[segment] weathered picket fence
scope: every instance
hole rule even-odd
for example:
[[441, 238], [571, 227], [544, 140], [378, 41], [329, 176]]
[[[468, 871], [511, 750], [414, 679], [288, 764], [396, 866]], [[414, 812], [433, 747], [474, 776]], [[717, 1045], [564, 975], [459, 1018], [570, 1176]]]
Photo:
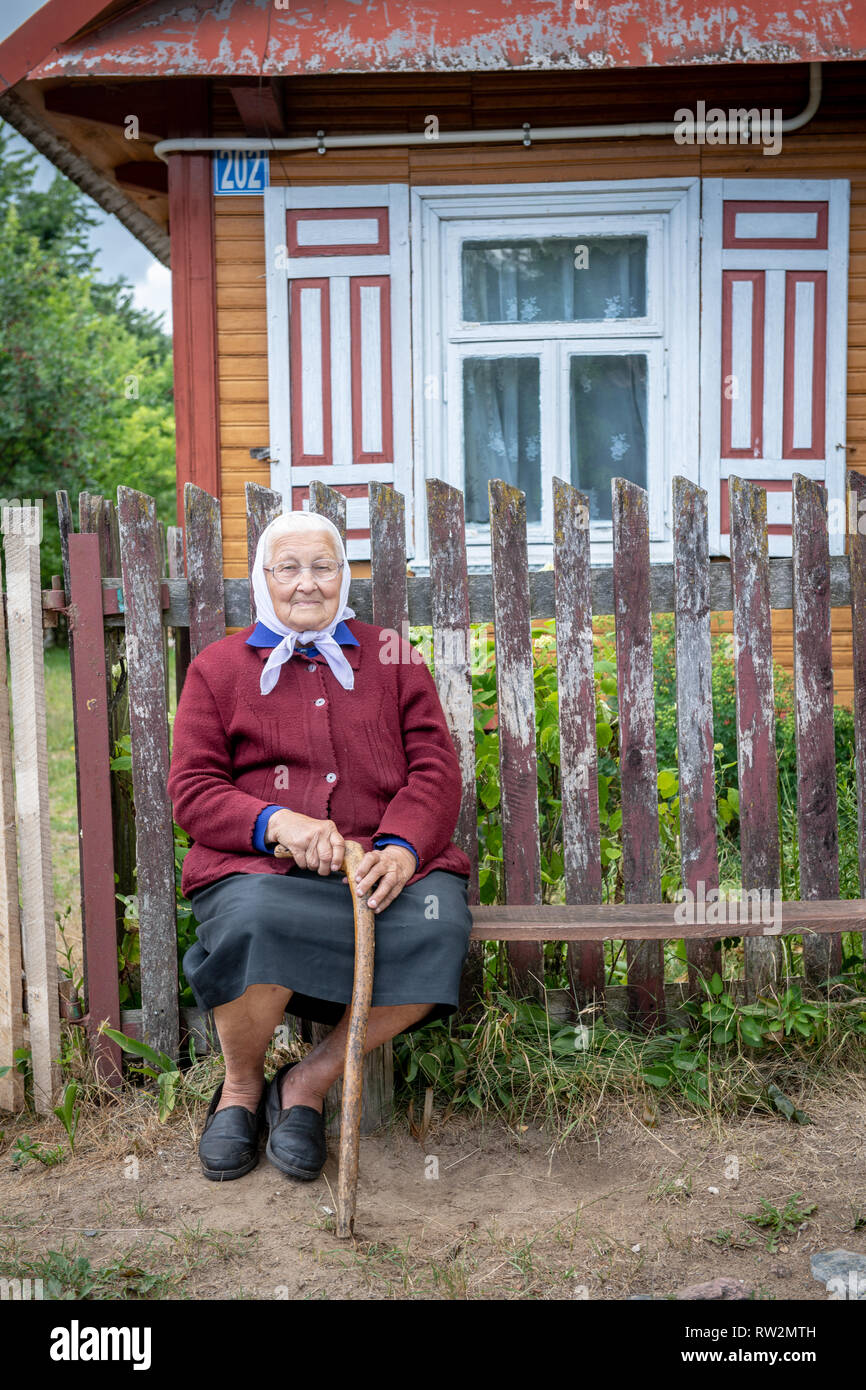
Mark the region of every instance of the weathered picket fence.
[[[538, 995], [542, 989], [544, 941], [565, 941], [574, 1008], [605, 1001], [604, 940], [626, 940], [628, 1017], [635, 1026], [655, 1027], [666, 1017], [663, 941], [685, 938], [690, 992], [714, 969], [713, 938], [744, 936], [746, 997], [782, 982], [781, 934], [803, 934], [805, 983], [817, 986], [840, 967], [840, 932], [866, 930], [866, 537], [853, 531], [847, 556], [829, 557], [826, 490], [811, 478], [793, 475], [793, 559], [768, 559], [765, 490], [740, 478], [730, 478], [731, 561], [709, 561], [706, 492], [681, 476], [673, 481], [674, 563], [650, 564], [647, 492], [625, 479], [612, 480], [614, 564], [590, 567], [588, 499], [562, 479], [554, 479], [554, 570], [528, 571], [525, 495], [499, 479], [490, 482], [491, 573], [467, 574], [462, 493], [438, 480], [427, 481], [431, 576], [406, 576], [403, 497], [388, 485], [370, 484], [371, 577], [352, 580], [351, 603], [361, 620], [406, 633], [406, 624], [432, 625], [435, 679], [462, 768], [463, 798], [454, 838], [470, 857], [473, 936], [464, 977], [464, 1005], [480, 980], [482, 940], [504, 940], [515, 991]], [[205, 646], [251, 621], [249, 578], [223, 580], [220, 505], [212, 496], [187, 483], [184, 528], [168, 528], [166, 553], [152, 498], [121, 486], [117, 503], [82, 495], [76, 534], [66, 493], [58, 493], [65, 575], [40, 598], [48, 623], [59, 608], [69, 617], [78, 776], [87, 1027], [99, 1068], [110, 1082], [120, 1077], [120, 1053], [97, 1029], [100, 1021], [119, 1027], [116, 872], [123, 888], [132, 862], [129, 803], [108, 761], [128, 704], [140, 925], [141, 1037], [175, 1057], [179, 1046], [175, 869], [171, 806], [168, 798], [167, 631], [175, 629], [178, 692], [189, 661]], [[677, 921], [678, 905], [661, 901], [651, 613], [675, 613], [682, 876], [696, 900], [718, 887], [711, 675], [711, 612], [733, 610], [743, 889], [754, 895], [746, 921]], [[479, 906], [476, 779], [470, 624], [493, 622], [495, 642], [505, 906]], [[785, 902], [770, 924], [753, 899], [779, 890], [780, 870], [770, 609], [793, 608], [801, 900]], [[556, 619], [565, 905], [542, 904], [531, 621]], [[602, 903], [592, 618], [615, 615], [621, 785], [624, 903]], [[830, 605], [852, 608], [861, 898], [839, 901]], [[57, 1001], [53, 970], [53, 921], [37, 922], [46, 902], [44, 813], [40, 841], [43, 869], [23, 904], [27, 998], [37, 1094], [53, 1091]], [[19, 618], [29, 641], [12, 646], [12, 687], [24, 720], [39, 679], [34, 633], [40, 599], [36, 561], [6, 540], [10, 636]], [[20, 1032], [13, 928], [0, 955], [0, 1063]], [[368, 1058], [364, 1126], [370, 1129], [386, 1111], [392, 1077], [390, 1043]], [[246, 484], [248, 556], [251, 564], [261, 530], [282, 508], [279, 493]], [[0, 806], [8, 836], [0, 860], [0, 905], [11, 902], [8, 780], [0, 727]], [[310, 488], [310, 509], [331, 518], [345, 537], [345, 497], [316, 482]], [[866, 477], [850, 473], [851, 515], [861, 516]], [[19, 830], [25, 825], [28, 784], [19, 785]], [[33, 797], [42, 804], [45, 771], [36, 768]], [[26, 734], [44, 741], [44, 713]], [[126, 676], [118, 689], [110, 674], [118, 661]], [[332, 1129], [339, 1097], [328, 1108]]]

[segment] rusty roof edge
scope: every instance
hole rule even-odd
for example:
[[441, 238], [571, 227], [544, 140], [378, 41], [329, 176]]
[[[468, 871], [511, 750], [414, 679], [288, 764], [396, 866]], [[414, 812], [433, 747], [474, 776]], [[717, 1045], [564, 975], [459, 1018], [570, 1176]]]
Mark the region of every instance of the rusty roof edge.
[[59, 45], [83, 35], [104, 10], [108, 8], [107, 0], [49, 0], [15, 28], [0, 44], [0, 92], [8, 90], [57, 50]]
[[108, 7], [107, 0], [49, 0], [15, 27], [0, 44], [0, 92], [5, 92], [58, 51], [63, 43], [71, 43], [91, 31], [95, 22]]
[[13, 91], [0, 92], [0, 115], [62, 172], [106, 211], [116, 216], [139, 241], [165, 266], [170, 267], [170, 240], [168, 234], [104, 175], [47, 124], [39, 120], [36, 112]]
[[777, 11], [776, 0], [754, 0], [734, 10], [725, 0], [696, 0], [684, 8], [680, 0], [612, 0], [601, 10], [585, 1], [537, 0], [533, 6], [514, 7], [513, 0], [481, 0], [473, 7], [455, 7], [437, 0], [329, 0], [307, 0], [301, 7], [282, 0], [228, 0], [206, 7], [170, 0], [138, 0], [54, 50], [29, 74], [32, 80], [50, 77], [212, 76], [257, 77], [367, 73], [576, 72], [591, 70], [848, 61], [866, 59], [866, 11], [859, 0], [800, 0]]

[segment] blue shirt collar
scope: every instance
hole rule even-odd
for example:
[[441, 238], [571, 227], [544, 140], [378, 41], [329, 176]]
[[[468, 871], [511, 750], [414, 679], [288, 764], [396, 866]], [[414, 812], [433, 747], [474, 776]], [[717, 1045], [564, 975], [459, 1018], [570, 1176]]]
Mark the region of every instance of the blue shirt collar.
[[[282, 640], [282, 636], [269, 629], [262, 622], [257, 622], [253, 631], [246, 640], [246, 644], [258, 647], [276, 647]], [[337, 625], [333, 634], [336, 641], [341, 645], [360, 646], [359, 642], [349, 629], [345, 621], [341, 620]], [[311, 644], [316, 651], [315, 644]]]

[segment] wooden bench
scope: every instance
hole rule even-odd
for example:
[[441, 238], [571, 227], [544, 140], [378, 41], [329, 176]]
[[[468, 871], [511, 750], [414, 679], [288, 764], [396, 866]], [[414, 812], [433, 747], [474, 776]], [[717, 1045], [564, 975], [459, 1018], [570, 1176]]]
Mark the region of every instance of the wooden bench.
[[[554, 479], [554, 569], [528, 570], [525, 495], [498, 479], [489, 483], [492, 571], [468, 575], [462, 493], [439, 480], [427, 481], [430, 577], [406, 576], [404, 498], [388, 485], [370, 484], [371, 577], [352, 580], [351, 602], [360, 619], [407, 633], [405, 625], [432, 625], [435, 678], [463, 772], [463, 801], [454, 837], [471, 859], [472, 938], [461, 1005], [468, 1008], [481, 981], [482, 941], [505, 941], [512, 989], [519, 994], [542, 994], [544, 941], [567, 941], [567, 967], [575, 1009], [605, 1000], [604, 940], [626, 941], [627, 1017], [634, 1026], [654, 1027], [665, 1019], [664, 940], [685, 939], [690, 991], [714, 971], [713, 939], [743, 936], [746, 996], [782, 981], [781, 934], [803, 935], [805, 983], [816, 985], [840, 968], [840, 931], [866, 930], [866, 548], [857, 532], [845, 557], [829, 555], [826, 494], [820, 483], [793, 475], [793, 559], [768, 559], [765, 490], [740, 478], [730, 478], [731, 559], [709, 561], [706, 493], [682, 476], [673, 479], [674, 563], [650, 565], [647, 492], [622, 478], [612, 482], [614, 565], [590, 568], [587, 498], [561, 479]], [[122, 706], [110, 668], [123, 656], [123, 699], [128, 700], [140, 918], [141, 1036], [174, 1057], [179, 1043], [175, 869], [171, 806], [168, 799], [167, 632], [175, 630], [177, 692], [189, 660], [207, 644], [250, 622], [250, 579], [224, 579], [218, 500], [187, 483], [184, 539], [180, 528], [167, 528], [168, 573], [153, 499], [121, 486], [117, 503], [85, 496], [79, 502], [79, 532], [74, 532], [67, 494], [57, 493], [64, 554], [63, 592], [42, 596], [48, 612], [65, 605], [71, 630], [89, 1035], [105, 1077], [120, 1076], [119, 1050], [95, 1031], [100, 1019], [131, 1030], [131, 1018], [119, 1010], [116, 956], [115, 866], [128, 866], [130, 832], [108, 771], [109, 742], [122, 728]], [[777, 894], [780, 872], [770, 608], [793, 608], [801, 900], [744, 923], [683, 922], [677, 904], [661, 902], [651, 614], [674, 613], [682, 884], [695, 896], [718, 888], [711, 668], [711, 612], [733, 610], [743, 889]], [[476, 777], [470, 623], [494, 623], [505, 906], [479, 906]], [[542, 904], [531, 622], [556, 619], [565, 905]], [[615, 615], [622, 819], [623, 903], [602, 903], [592, 618]], [[830, 605], [852, 606], [861, 899], [839, 901]], [[386, 1112], [391, 1091], [391, 1044], [368, 1057], [364, 1127], [369, 1130]], [[282, 510], [280, 495], [251, 482], [246, 485], [248, 555], [251, 564], [262, 528]], [[309, 506], [345, 531], [345, 497], [314, 482]], [[850, 472], [853, 516], [866, 492], [866, 478]]]

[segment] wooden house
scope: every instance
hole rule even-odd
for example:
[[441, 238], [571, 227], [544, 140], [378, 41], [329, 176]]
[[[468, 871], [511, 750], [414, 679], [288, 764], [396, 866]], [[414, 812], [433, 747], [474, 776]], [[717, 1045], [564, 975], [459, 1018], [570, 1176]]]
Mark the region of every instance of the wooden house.
[[[711, 554], [728, 554], [727, 475], [757, 479], [767, 490], [771, 554], [790, 554], [792, 474], [797, 471], [825, 482], [834, 554], [863, 519], [846, 515], [846, 468], [866, 468], [866, 12], [850, 0], [777, 5], [574, 0], [482, 0], [470, 7], [406, 0], [51, 1], [0, 46], [0, 114], [172, 268], [178, 500], [188, 479], [221, 497], [227, 576], [246, 571], [243, 482], [252, 478], [281, 491], [286, 506], [303, 507], [310, 481], [320, 477], [347, 495], [348, 551], [355, 574], [369, 573], [368, 482], [391, 483], [407, 496], [406, 560], [416, 574], [428, 569], [424, 479], [442, 476], [465, 491], [470, 564], [490, 566], [486, 479], [502, 476], [526, 491], [531, 563], [551, 562], [553, 476], [567, 477], [589, 495], [593, 561], [611, 561], [610, 476], [626, 475], [649, 489], [652, 559], [671, 558], [671, 476], [690, 475], [709, 492]], [[850, 620], [834, 613], [836, 700], [852, 700]], [[790, 612], [774, 614], [775, 654], [791, 667]]]

